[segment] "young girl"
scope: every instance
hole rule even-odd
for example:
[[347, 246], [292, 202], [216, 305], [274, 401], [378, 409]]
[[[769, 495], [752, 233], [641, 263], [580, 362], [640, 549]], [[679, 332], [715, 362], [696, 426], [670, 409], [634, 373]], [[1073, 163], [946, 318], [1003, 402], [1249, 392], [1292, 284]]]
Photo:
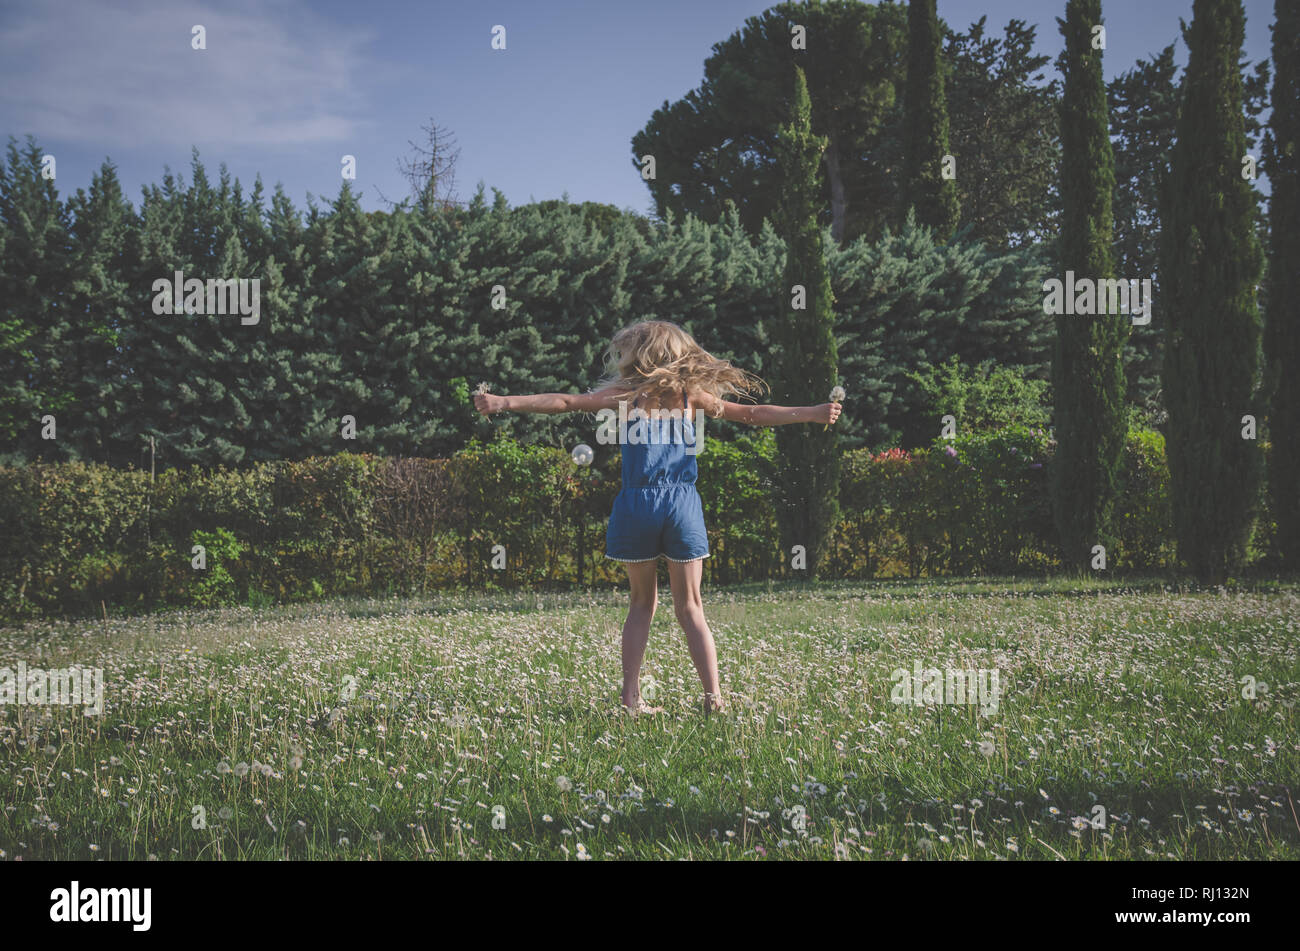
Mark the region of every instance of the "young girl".
[[[505, 411], [547, 413], [615, 411], [629, 399], [627, 440], [621, 443], [622, 487], [614, 502], [607, 530], [606, 557], [625, 563], [630, 585], [630, 605], [622, 636], [622, 705], [632, 712], [660, 712], [641, 701], [640, 671], [657, 602], [657, 565], [659, 556], [667, 558], [674, 610], [704, 689], [704, 713], [723, 709], [714, 644], [700, 598], [703, 559], [710, 556], [701, 500], [695, 487], [697, 468], [695, 454], [702, 444], [689, 417], [694, 406], [710, 416], [762, 427], [798, 423], [834, 424], [842, 410], [838, 402], [809, 406], [743, 405], [723, 400], [724, 395], [757, 393], [764, 386], [759, 379], [706, 352], [688, 333], [669, 321], [641, 321], [614, 335], [605, 357], [609, 374], [595, 391], [580, 395], [556, 393], [517, 396], [475, 395], [475, 407], [485, 415]], [[679, 440], [657, 440], [647, 432], [646, 412], [680, 410]]]

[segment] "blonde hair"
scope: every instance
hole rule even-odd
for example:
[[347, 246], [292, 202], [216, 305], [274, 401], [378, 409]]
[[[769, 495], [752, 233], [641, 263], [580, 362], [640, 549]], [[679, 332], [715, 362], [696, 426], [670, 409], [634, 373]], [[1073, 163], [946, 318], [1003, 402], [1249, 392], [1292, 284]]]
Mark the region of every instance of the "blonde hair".
[[661, 405], [667, 404], [688, 389], [703, 391], [720, 400], [731, 394], [748, 395], [767, 388], [761, 379], [705, 351], [690, 334], [677, 325], [667, 321], [654, 320], [635, 323], [617, 332], [612, 339], [605, 355], [606, 375], [599, 386], [619, 385], [628, 388], [628, 397], [644, 397]]

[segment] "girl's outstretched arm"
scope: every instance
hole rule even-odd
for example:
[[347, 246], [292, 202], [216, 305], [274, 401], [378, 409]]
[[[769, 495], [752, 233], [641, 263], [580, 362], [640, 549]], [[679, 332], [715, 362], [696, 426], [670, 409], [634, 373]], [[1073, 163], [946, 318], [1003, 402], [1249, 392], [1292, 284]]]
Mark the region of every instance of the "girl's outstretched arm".
[[611, 386], [600, 390], [583, 394], [549, 393], [527, 395], [503, 396], [488, 393], [476, 394], [473, 399], [477, 410], [485, 415], [508, 411], [530, 413], [555, 414], [574, 412], [595, 412], [601, 409], [618, 409], [618, 399], [624, 392], [621, 388]]
[[832, 402], [811, 406], [747, 405], [724, 401], [705, 393], [692, 394], [692, 402], [704, 410], [709, 416], [756, 426], [773, 426], [800, 423], [812, 423], [833, 424], [840, 416], [841, 404]]

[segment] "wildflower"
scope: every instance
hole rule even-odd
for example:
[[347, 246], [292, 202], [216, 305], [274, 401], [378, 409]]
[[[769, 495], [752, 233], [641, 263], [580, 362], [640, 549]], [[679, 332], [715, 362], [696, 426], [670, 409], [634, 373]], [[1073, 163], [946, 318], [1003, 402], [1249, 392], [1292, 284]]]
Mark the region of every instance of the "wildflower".
[[[842, 402], [846, 395], [843, 387], [836, 385], [832, 390], [829, 397], [830, 402], [834, 403], [838, 403]], [[829, 428], [829, 424], [824, 426], [824, 431]]]
[[979, 742], [978, 746], [979, 752], [986, 757], [993, 757], [995, 750], [995, 746], [991, 741], [986, 740]]

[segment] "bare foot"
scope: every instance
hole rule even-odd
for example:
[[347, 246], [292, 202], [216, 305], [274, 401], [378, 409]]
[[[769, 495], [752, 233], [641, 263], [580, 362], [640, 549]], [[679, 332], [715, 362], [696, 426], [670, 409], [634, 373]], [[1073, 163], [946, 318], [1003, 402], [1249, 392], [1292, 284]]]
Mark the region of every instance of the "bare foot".
[[704, 712], [706, 716], [713, 712], [725, 712], [726, 708], [725, 704], [720, 693], [705, 693], [703, 703]]
[[631, 703], [623, 702], [621, 706], [622, 711], [632, 715], [654, 715], [663, 712], [663, 708], [658, 706], [651, 706], [647, 704], [643, 700], [639, 699]]

